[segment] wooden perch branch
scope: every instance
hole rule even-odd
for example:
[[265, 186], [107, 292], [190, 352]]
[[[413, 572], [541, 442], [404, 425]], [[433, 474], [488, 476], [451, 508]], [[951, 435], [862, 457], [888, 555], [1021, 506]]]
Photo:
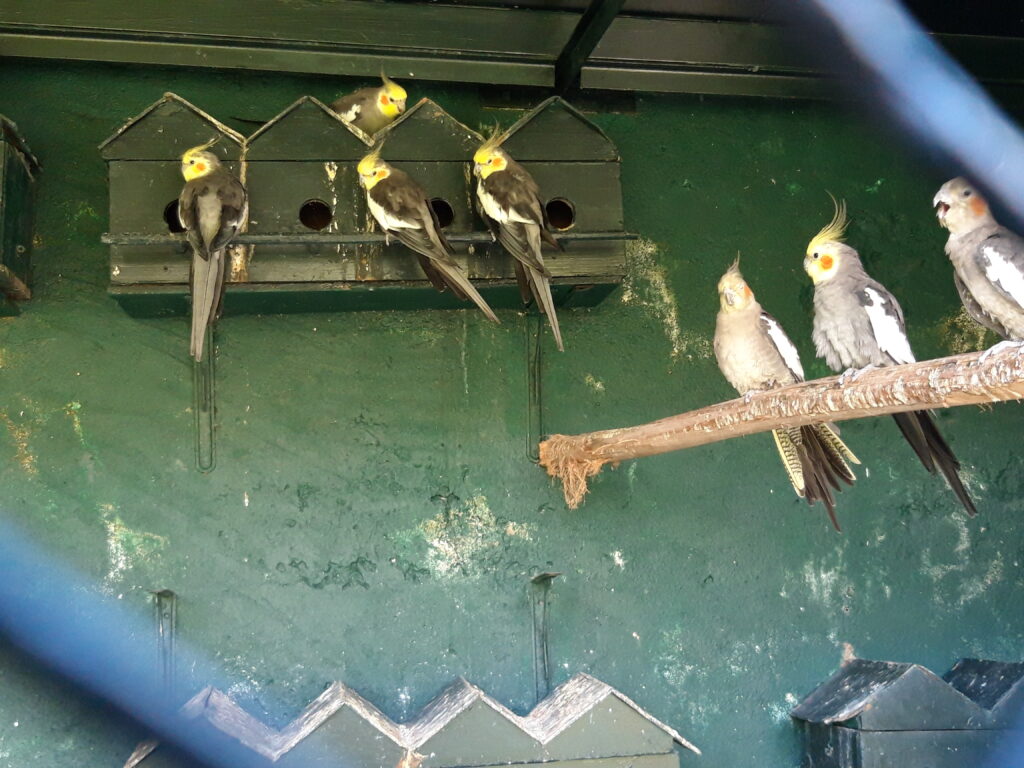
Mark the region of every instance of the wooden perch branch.
[[869, 371], [842, 387], [835, 376], [754, 394], [747, 400], [740, 398], [634, 427], [607, 430], [571, 436], [553, 435], [539, 445], [540, 463], [551, 476], [561, 479], [567, 505], [575, 510], [587, 492], [587, 482], [606, 464], [698, 446], [778, 428], [878, 416], [897, 412], [1007, 401], [1024, 398], [1024, 351], [1009, 347], [992, 354], [982, 362], [979, 352]]

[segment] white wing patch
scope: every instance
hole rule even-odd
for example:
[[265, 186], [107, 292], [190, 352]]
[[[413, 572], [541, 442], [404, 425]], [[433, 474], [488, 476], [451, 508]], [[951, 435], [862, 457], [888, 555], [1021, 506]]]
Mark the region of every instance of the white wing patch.
[[886, 311], [887, 300], [875, 288], [865, 287], [864, 292], [870, 302], [865, 307], [875, 340], [880, 350], [890, 356], [897, 363], [901, 364], [914, 362], [915, 358], [904, 331], [900, 326], [897, 316]]
[[985, 273], [990, 282], [995, 283], [1013, 299], [1019, 306], [1024, 307], [1024, 276], [1019, 269], [994, 247], [982, 247], [982, 252], [988, 262], [985, 268]]
[[510, 219], [508, 211], [502, 208], [496, 199], [485, 190], [482, 184], [478, 183], [477, 188], [477, 196], [484, 210], [490, 218], [500, 223], [508, 223]]
[[347, 123], [353, 122], [359, 115], [361, 111], [361, 106], [357, 103], [351, 106], [346, 112], [340, 114], [339, 116], [341, 120]]
[[778, 323], [773, 318], [766, 314], [762, 314], [762, 320], [766, 325], [769, 337], [778, 351], [787, 367], [795, 374], [800, 381], [804, 381], [804, 372], [799, 358], [799, 354], [795, 346]]
[[422, 229], [418, 225], [413, 222], [403, 220], [393, 215], [377, 203], [367, 194], [367, 201], [370, 211], [381, 227], [387, 230], [404, 229]]

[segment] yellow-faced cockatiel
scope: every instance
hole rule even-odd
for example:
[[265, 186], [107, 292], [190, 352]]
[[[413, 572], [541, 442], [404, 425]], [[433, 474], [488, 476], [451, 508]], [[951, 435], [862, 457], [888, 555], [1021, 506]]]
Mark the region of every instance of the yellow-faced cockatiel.
[[405, 111], [407, 95], [404, 89], [381, 72], [383, 85], [379, 87], [366, 87], [355, 91], [334, 101], [330, 106], [344, 122], [348, 123], [371, 135], [388, 125]]
[[954, 281], [966, 311], [977, 322], [1013, 343], [1024, 341], [1024, 238], [997, 223], [984, 197], [964, 178], [958, 177], [945, 183], [932, 200], [940, 224], [950, 231], [945, 250], [954, 267]]
[[178, 216], [186, 231], [193, 253], [190, 276], [191, 309], [192, 309], [190, 354], [197, 362], [202, 360], [207, 329], [219, 317], [228, 259], [226, 248], [246, 219], [248, 208], [247, 193], [240, 181], [222, 165], [220, 159], [208, 150], [212, 142], [188, 150], [182, 155], [181, 172], [186, 182], [178, 200]]
[[538, 186], [532, 176], [500, 147], [502, 137], [496, 134], [483, 143], [474, 155], [474, 173], [477, 178], [477, 199], [483, 216], [495, 237], [516, 261], [516, 273], [524, 300], [531, 294], [542, 312], [547, 315], [558, 350], [564, 350], [562, 338], [549, 283], [550, 273], [544, 264], [541, 248], [542, 240], [561, 250], [561, 246], [548, 230], [548, 225]]
[[[915, 362], [906, 333], [903, 312], [895, 297], [882, 285], [870, 277], [864, 269], [857, 251], [843, 242], [847, 221], [845, 203], [836, 204], [833, 220], [815, 235], [807, 246], [803, 264], [814, 285], [814, 311], [813, 338], [817, 352], [835, 372], [846, 371], [842, 382], [850, 373], [855, 378], [863, 369]], [[929, 411], [923, 410], [892, 414], [905, 438], [929, 473], [941, 472], [968, 514], [974, 516], [976, 509], [959, 476], [960, 463], [937, 428]]]
[[[717, 318], [714, 347], [719, 366], [726, 379], [743, 395], [804, 381], [804, 374], [797, 350], [776, 320], [763, 310], [740, 273], [737, 260], [719, 280], [720, 309]], [[846, 462], [860, 463], [828, 423], [772, 430], [775, 442], [794, 490], [811, 505], [817, 500], [823, 503], [836, 530], [840, 530], [834, 511], [835, 503], [832, 489], [840, 490], [839, 480], [852, 485], [856, 478]]]
[[417, 254], [422, 268], [431, 283], [439, 290], [449, 289], [461, 300], [471, 299], [492, 322], [499, 322], [498, 318], [464, 273], [456, 261], [434, 213], [425, 190], [406, 173], [391, 166], [382, 159], [378, 148], [363, 158], [358, 165], [359, 180], [366, 193], [368, 207], [388, 239], [392, 235]]

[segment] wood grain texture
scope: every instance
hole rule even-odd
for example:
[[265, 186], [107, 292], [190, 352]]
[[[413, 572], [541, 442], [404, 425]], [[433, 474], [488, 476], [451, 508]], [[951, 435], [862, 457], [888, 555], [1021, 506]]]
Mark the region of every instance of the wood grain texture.
[[587, 480], [598, 473], [604, 465], [694, 447], [779, 428], [870, 417], [922, 409], [993, 403], [1024, 398], [1024, 357], [1014, 348], [992, 354], [982, 362], [980, 352], [869, 371], [855, 381], [840, 386], [838, 376], [815, 380], [739, 398], [638, 426], [593, 432], [574, 436], [553, 435], [539, 444], [540, 462], [550, 475], [561, 479], [567, 506], [576, 509], [587, 492]]

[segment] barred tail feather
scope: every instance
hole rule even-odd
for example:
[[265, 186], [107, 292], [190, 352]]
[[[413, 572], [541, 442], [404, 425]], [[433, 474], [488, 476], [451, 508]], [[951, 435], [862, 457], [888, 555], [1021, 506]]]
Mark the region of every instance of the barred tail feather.
[[805, 484], [803, 470], [803, 464], [800, 459], [800, 452], [798, 447], [799, 433], [791, 429], [780, 429], [772, 431], [779, 454], [791, 483], [798, 496], [805, 497]]
[[833, 491], [841, 490], [841, 481], [852, 486], [856, 478], [846, 461], [860, 462], [828, 424], [816, 425], [773, 430], [772, 434], [790, 481], [797, 495], [807, 500], [809, 505], [820, 501], [825, 507], [831, 521], [837, 531], [841, 530], [835, 515], [835, 503]]

